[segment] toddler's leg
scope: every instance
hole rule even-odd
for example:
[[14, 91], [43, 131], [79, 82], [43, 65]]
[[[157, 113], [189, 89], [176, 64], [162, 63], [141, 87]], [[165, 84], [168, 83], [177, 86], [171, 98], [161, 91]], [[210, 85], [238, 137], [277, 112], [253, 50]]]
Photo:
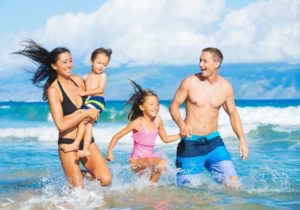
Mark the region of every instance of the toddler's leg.
[[92, 134], [92, 130], [93, 124], [91, 123], [87, 123], [85, 126], [84, 141], [83, 146], [83, 150], [79, 150], [78, 153], [78, 154], [80, 158], [88, 156], [90, 154], [89, 149], [90, 144], [91, 142]]
[[77, 132], [77, 134], [75, 139], [73, 143], [71, 144], [65, 144], [59, 148], [61, 149], [65, 152], [75, 151], [79, 149], [80, 142], [82, 141], [85, 131], [85, 124], [86, 123], [82, 122], [78, 125]]

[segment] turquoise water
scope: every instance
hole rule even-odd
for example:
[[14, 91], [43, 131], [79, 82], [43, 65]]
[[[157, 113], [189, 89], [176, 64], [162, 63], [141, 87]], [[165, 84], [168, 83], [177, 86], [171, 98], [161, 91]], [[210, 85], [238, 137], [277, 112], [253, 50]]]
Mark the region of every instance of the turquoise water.
[[[52, 121], [47, 104], [40, 102], [0, 102], [0, 209], [201, 209], [300, 209], [300, 100], [243, 100], [236, 102], [244, 127], [250, 150], [250, 157], [245, 161], [241, 161], [238, 152], [238, 142], [232, 131], [228, 118], [224, 112], [220, 112], [219, 126], [221, 134], [234, 162], [243, 188], [237, 191], [231, 191], [214, 183], [208, 173], [203, 173], [196, 184], [189, 188], [177, 187], [175, 180], [176, 169], [174, 166], [175, 154], [177, 143], [164, 144], [157, 138], [156, 151], [170, 161], [167, 169], [156, 186], [149, 186], [146, 177], [138, 177], [132, 173], [128, 165], [128, 158], [132, 147], [132, 143], [130, 135], [123, 138], [114, 149], [116, 160], [109, 164], [113, 174], [113, 184], [107, 188], [103, 188], [95, 181], [86, 181], [86, 188], [82, 190], [70, 191], [67, 185], [59, 160], [57, 150], [57, 131]], [[101, 150], [105, 154], [110, 140], [114, 133], [126, 125], [125, 101], [110, 101], [107, 107], [94, 131], [96, 142]], [[162, 101], [160, 113], [168, 133], [178, 133], [177, 128], [168, 112], [169, 101]], [[184, 113], [184, 107], [180, 110]]]

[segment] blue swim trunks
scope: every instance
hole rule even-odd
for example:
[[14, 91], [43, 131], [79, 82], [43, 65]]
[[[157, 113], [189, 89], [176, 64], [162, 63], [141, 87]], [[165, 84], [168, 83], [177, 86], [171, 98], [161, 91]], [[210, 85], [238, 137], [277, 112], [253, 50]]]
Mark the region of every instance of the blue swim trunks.
[[104, 111], [106, 103], [105, 98], [102, 96], [89, 96], [85, 101], [85, 108], [83, 109], [87, 109], [94, 108], [100, 111], [100, 114], [103, 110]]
[[177, 174], [177, 184], [180, 185], [191, 184], [193, 176], [198, 175], [206, 168], [212, 175], [216, 182], [222, 183], [228, 179], [232, 176], [237, 176], [234, 166], [232, 162], [229, 154], [218, 131], [217, 131], [205, 136], [192, 135], [191, 137], [187, 138], [183, 138], [178, 145], [177, 150], [176, 166], [180, 169]]

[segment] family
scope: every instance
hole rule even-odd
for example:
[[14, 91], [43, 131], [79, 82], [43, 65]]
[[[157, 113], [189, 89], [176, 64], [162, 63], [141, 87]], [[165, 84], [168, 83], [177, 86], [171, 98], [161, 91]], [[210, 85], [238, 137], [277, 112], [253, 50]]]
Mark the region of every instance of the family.
[[[104, 96], [107, 79], [105, 70], [110, 60], [112, 52], [110, 49], [98, 48], [93, 51], [90, 58], [91, 70], [89, 74], [82, 79], [80, 76], [72, 75], [72, 58], [70, 50], [61, 46], [49, 51], [39, 44], [32, 40], [25, 40], [23, 49], [13, 53], [22, 55], [36, 62], [37, 66], [32, 80], [34, 85], [43, 88], [43, 100], [48, 101], [52, 117], [59, 133], [58, 144], [58, 150], [61, 163], [70, 187], [84, 187], [84, 174], [80, 169], [80, 163], [85, 167], [93, 179], [100, 181], [102, 186], [109, 186], [112, 181], [112, 175], [106, 161], [114, 161], [113, 148], [122, 137], [131, 132], [134, 144], [129, 160], [132, 170], [139, 175], [146, 170], [150, 170], [150, 182], [157, 182], [166, 165], [166, 161], [154, 155], [154, 145], [158, 134], [165, 144], [180, 139], [177, 149], [176, 158], [176, 166], [178, 170], [176, 178], [177, 184], [181, 186], [189, 186], [206, 167], [216, 182], [222, 184], [230, 186], [238, 181], [237, 173], [229, 154], [218, 131], [218, 117], [221, 106], [229, 116], [232, 128], [239, 140], [239, 150], [242, 160], [246, 159], [249, 152], [241, 121], [235, 105], [233, 89], [230, 83], [218, 73], [224, 56], [219, 49], [211, 47], [202, 50], [199, 60], [200, 72], [190, 75], [183, 80], [176, 92], [169, 109], [172, 117], [180, 130], [179, 134], [168, 135], [164, 127], [162, 119], [158, 116], [159, 108], [159, 97], [153, 90], [144, 89], [134, 81], [130, 81], [135, 91], [126, 103], [130, 106], [127, 125], [113, 136], [109, 145], [105, 159], [97, 146], [93, 137], [92, 128], [101, 113], [105, 108], [106, 102]], [[184, 120], [179, 111], [180, 106], [185, 104], [186, 112]]]

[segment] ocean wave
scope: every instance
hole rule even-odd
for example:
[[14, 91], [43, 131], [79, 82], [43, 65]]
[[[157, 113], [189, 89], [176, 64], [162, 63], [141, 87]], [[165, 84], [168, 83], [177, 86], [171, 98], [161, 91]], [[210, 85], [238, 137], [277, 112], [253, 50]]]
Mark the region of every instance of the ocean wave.
[[[300, 106], [277, 107], [271, 106], [256, 106], [258, 107], [250, 106], [244, 106], [242, 107], [237, 107], [239, 114], [241, 119], [244, 124], [267, 124], [291, 126], [295, 126], [300, 125]], [[0, 104], [0, 119], [2, 122], [5, 121], [31, 122], [35, 121], [46, 122], [53, 122], [52, 116], [49, 111], [48, 103], [11, 103], [9, 104]], [[125, 103], [113, 103], [108, 106], [105, 111], [101, 114], [100, 118], [99, 123], [127, 122], [127, 117], [128, 111], [125, 107]], [[169, 112], [169, 105], [161, 104], [159, 114], [163, 120], [165, 122], [170, 125], [173, 125], [174, 123], [171, 116]], [[229, 123], [229, 118], [222, 108], [219, 115], [219, 126], [225, 125]], [[182, 117], [185, 117], [185, 108], [181, 107], [180, 110]]]
[[[58, 138], [58, 133], [57, 129], [54, 125], [52, 126], [29, 127], [23, 128], [0, 128], [0, 139], [21, 139], [34, 138], [39, 141], [48, 142], [56, 142]], [[277, 126], [265, 124], [260, 124], [255, 123], [251, 124], [244, 124], [244, 131], [247, 137], [251, 137], [257, 139], [277, 136], [281, 137], [283, 136], [289, 139], [299, 139], [300, 135], [299, 131], [300, 127], [298, 126], [290, 127], [277, 125]], [[113, 136], [115, 134], [127, 125], [124, 123], [103, 123], [93, 128], [93, 133], [97, 144], [98, 143], [103, 143], [108, 144]], [[230, 123], [219, 125], [219, 132], [223, 138], [237, 138], [231, 127]], [[175, 125], [165, 125], [165, 128], [168, 134], [175, 134], [179, 133], [179, 128]], [[127, 144], [132, 144], [132, 133], [129, 133], [121, 139], [120, 144], [126, 145]], [[160, 139], [159, 135], [158, 137], [157, 144], [164, 144]], [[174, 142], [173, 145], [178, 143]], [[228, 141], [230, 145], [231, 141]]]

